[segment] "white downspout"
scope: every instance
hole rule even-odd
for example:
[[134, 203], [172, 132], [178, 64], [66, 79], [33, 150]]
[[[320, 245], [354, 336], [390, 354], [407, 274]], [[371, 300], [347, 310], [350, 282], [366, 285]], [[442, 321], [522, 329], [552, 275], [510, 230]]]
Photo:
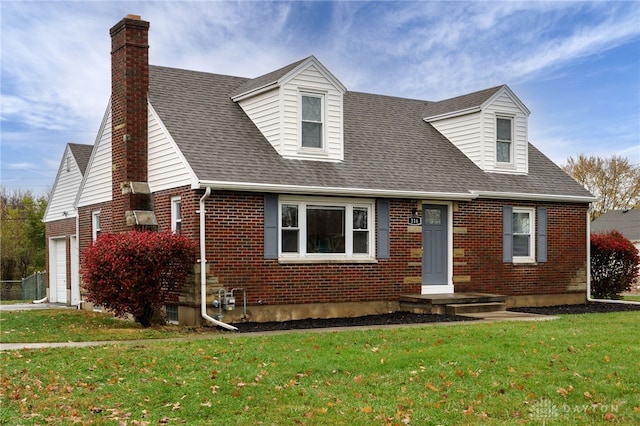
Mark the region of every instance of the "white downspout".
[[207, 277], [206, 270], [206, 245], [205, 216], [206, 212], [205, 207], [205, 200], [211, 195], [211, 187], [206, 187], [205, 193], [200, 199], [199, 203], [200, 225], [200, 231], [199, 235], [200, 239], [200, 273], [201, 287], [201, 314], [202, 318], [226, 329], [234, 331], [238, 328], [215, 319], [207, 314], [206, 307], [206, 281]]
[[587, 302], [612, 303], [638, 305], [639, 306], [640, 302], [619, 300], [603, 299], [596, 299], [591, 297], [591, 275], [590, 252], [590, 216], [591, 206], [587, 212], [587, 234], [586, 238], [587, 248]]

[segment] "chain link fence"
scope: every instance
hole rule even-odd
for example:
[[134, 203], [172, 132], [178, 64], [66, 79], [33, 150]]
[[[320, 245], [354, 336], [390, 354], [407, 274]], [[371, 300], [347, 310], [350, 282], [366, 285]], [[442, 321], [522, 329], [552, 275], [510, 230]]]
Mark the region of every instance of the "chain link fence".
[[0, 281], [0, 300], [38, 300], [44, 298], [46, 295], [47, 280], [46, 272], [36, 272], [31, 275], [21, 280], [4, 280]]

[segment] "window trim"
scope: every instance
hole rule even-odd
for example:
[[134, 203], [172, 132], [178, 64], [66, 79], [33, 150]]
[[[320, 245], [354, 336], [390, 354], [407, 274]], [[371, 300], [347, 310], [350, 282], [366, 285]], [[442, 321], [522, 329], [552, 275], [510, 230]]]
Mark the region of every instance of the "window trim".
[[101, 232], [100, 217], [101, 212], [102, 211], [98, 210], [96, 211], [92, 211], [91, 215], [91, 219], [92, 227], [91, 226], [92, 234], [92, 241], [96, 241], [99, 236]]
[[[495, 161], [498, 166], [510, 166], [514, 164], [515, 129], [514, 128], [515, 121], [515, 117], [506, 115], [495, 115]], [[498, 138], [498, 120], [506, 120], [510, 122], [510, 140], [502, 140]], [[498, 143], [505, 143], [509, 142], [509, 161], [500, 161], [498, 157]]]
[[[175, 196], [171, 198], [171, 231], [177, 234], [181, 234], [182, 226], [181, 198], [181, 196]], [[180, 224], [180, 230], [177, 230], [178, 226], [177, 227], [178, 221]]]
[[[304, 262], [325, 261], [376, 261], [376, 241], [375, 200], [369, 199], [355, 199], [320, 197], [310, 197], [280, 196], [278, 200], [277, 222], [278, 256], [279, 261], [300, 261]], [[345, 207], [345, 253], [307, 253], [307, 206]], [[282, 209], [282, 205], [298, 205], [298, 252], [282, 252]], [[353, 209], [358, 207], [366, 208], [368, 213], [367, 224], [368, 239], [367, 243], [368, 253], [353, 253]]]
[[[536, 209], [532, 207], [518, 207], [514, 206], [512, 210], [512, 224], [513, 222], [513, 216], [517, 213], [529, 213], [529, 256], [517, 256], [513, 253], [515, 244], [512, 243], [511, 249], [512, 263], [536, 263]], [[525, 235], [523, 234], [516, 234], [512, 231], [512, 240], [514, 235]]]
[[[322, 93], [304, 90], [300, 90], [298, 96], [299, 107], [298, 118], [298, 128], [299, 132], [298, 143], [298, 150], [309, 153], [325, 153], [327, 149], [326, 136], [326, 104], [325, 94]], [[311, 147], [303, 146], [303, 122], [320, 123], [321, 127], [320, 138], [321, 136], [320, 147]], [[312, 97], [320, 99], [321, 110], [320, 114], [321, 121], [319, 122], [307, 120], [303, 120], [302, 111], [302, 103], [304, 97]]]

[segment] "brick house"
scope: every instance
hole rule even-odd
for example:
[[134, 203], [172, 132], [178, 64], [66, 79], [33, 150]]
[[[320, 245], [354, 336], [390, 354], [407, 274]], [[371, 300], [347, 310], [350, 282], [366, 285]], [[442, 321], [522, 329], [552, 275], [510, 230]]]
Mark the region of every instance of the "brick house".
[[[245, 78], [148, 65], [148, 22], [129, 15], [112, 28], [112, 96], [75, 200], [80, 255], [100, 232], [120, 232], [135, 228], [172, 229], [200, 243], [193, 281], [186, 286], [178, 301], [166, 306], [170, 315], [181, 323], [201, 324], [223, 310], [211, 304], [224, 301], [234, 288], [238, 308], [246, 302], [246, 315], [253, 321], [373, 314], [397, 310], [404, 295], [487, 293], [504, 295], [508, 306], [583, 303], [586, 299], [587, 267], [587, 210], [595, 198], [528, 142], [528, 109], [506, 85], [436, 102], [351, 92], [312, 55], [258, 78]], [[225, 321], [236, 321], [245, 310], [224, 311]]]

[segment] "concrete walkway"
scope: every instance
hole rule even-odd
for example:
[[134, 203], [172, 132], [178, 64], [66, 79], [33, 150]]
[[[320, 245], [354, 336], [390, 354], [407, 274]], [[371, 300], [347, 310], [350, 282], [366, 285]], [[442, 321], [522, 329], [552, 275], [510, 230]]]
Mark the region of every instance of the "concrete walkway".
[[22, 303], [18, 304], [8, 304], [4, 305], [0, 304], [0, 311], [21, 311], [26, 310], [49, 309], [78, 309], [74, 306], [68, 306], [64, 304], [48, 303], [42, 303], [38, 304], [32, 303]]
[[[406, 324], [391, 324], [387, 325], [319, 328], [240, 333], [227, 332], [199, 334], [181, 337], [161, 339], [125, 340], [77, 342], [53, 342], [31, 343], [6, 343], [0, 344], [0, 352], [5, 351], [29, 349], [66, 348], [75, 348], [118, 345], [130, 345], [141, 346], [147, 344], [152, 344], [160, 342], [191, 341], [226, 337], [259, 336], [291, 333], [314, 332], [328, 332], [354, 330], [383, 329], [389, 329], [406, 327], [441, 326], [452, 326], [460, 324], [466, 324], [484, 322], [509, 321], [542, 321], [555, 319], [559, 317], [508, 311], [499, 311], [495, 312], [471, 313], [461, 315], [479, 320], [472, 322], [461, 321]], [[19, 304], [14, 305], [0, 305], [0, 311], [14, 311], [36, 309], [55, 309], [62, 308], [75, 309], [75, 307], [68, 307], [64, 305], [50, 304]]]

